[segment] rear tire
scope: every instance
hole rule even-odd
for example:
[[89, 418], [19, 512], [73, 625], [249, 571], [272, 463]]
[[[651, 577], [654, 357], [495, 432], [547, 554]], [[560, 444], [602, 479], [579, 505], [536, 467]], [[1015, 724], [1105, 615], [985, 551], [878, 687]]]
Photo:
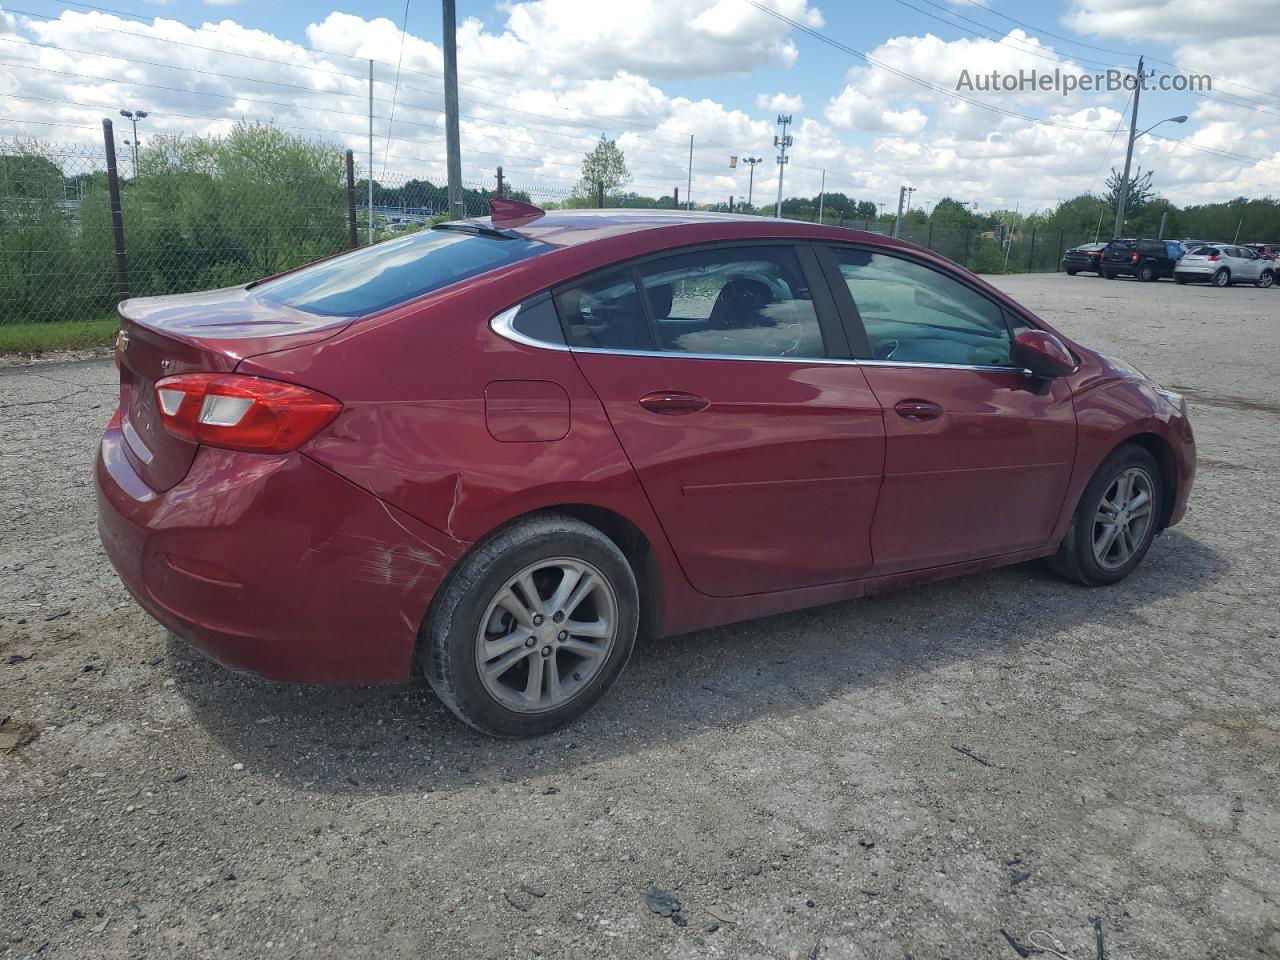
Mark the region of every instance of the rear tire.
[[1108, 271], [1103, 271], [1102, 275], [1105, 279], [1112, 280], [1116, 279], [1116, 274], [1112, 272]]
[[1176, 283], [1180, 285], [1184, 285], [1188, 282], [1186, 278], [1175, 275], [1174, 279]]
[[1138, 445], [1126, 444], [1111, 453], [1101, 464], [1082, 495], [1067, 534], [1055, 555], [1048, 560], [1051, 568], [1061, 576], [1087, 586], [1106, 586], [1124, 579], [1140, 564], [1157, 532], [1165, 495], [1159, 468], [1152, 455]]
[[1154, 266], [1149, 263], [1141, 265], [1137, 275], [1137, 279], [1143, 282], [1150, 282], [1156, 280], [1156, 272]]
[[1225, 268], [1220, 268], [1212, 277], [1212, 284], [1217, 287], [1225, 287], [1231, 284], [1231, 276], [1229, 271]]
[[547, 513], [521, 520], [478, 546], [458, 564], [419, 633], [419, 664], [432, 688], [452, 713], [477, 730], [496, 737], [524, 737], [545, 734], [580, 717], [613, 686], [633, 651], [639, 619], [639, 596], [635, 576], [620, 548], [596, 528], [566, 515]]
[[1073, 276], [1077, 275], [1078, 270], [1069, 269], [1065, 271], [1068, 276]]

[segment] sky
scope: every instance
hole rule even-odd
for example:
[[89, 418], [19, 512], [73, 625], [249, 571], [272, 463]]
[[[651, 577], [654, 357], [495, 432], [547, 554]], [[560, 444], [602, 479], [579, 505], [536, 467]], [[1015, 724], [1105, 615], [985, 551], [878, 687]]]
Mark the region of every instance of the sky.
[[[747, 164], [730, 167], [730, 156], [762, 158], [750, 186], [756, 204], [776, 196], [779, 168], [773, 143], [780, 110], [794, 117], [784, 193], [810, 196], [825, 188], [894, 208], [901, 185], [913, 186], [912, 204], [929, 206], [945, 195], [990, 210], [1042, 211], [1083, 192], [1101, 192], [1110, 168], [1123, 164], [1130, 98], [1128, 91], [980, 90], [975, 78], [993, 71], [1086, 74], [1135, 70], [1140, 53], [1160, 73], [1210, 75], [1211, 91], [1149, 91], [1140, 95], [1139, 130], [1181, 114], [1136, 141], [1134, 165], [1154, 171], [1156, 190], [1180, 205], [1280, 194], [1280, 0], [628, 0], [457, 0], [464, 180], [490, 186], [499, 163], [512, 185], [549, 196], [572, 189], [583, 155], [601, 135], [619, 140], [639, 193], [686, 195], [692, 134], [692, 199], [707, 202], [748, 195]], [[444, 178], [441, 15], [439, 0], [408, 0], [378, 0], [102, 0], [101, 4], [0, 0], [0, 135], [88, 145], [101, 143], [100, 118], [115, 116], [118, 140], [132, 134], [119, 108], [147, 110], [139, 135], [222, 133], [239, 120], [267, 123], [354, 149], [363, 171], [368, 162], [368, 59], [375, 60], [373, 170], [381, 182]], [[966, 70], [972, 86], [956, 90]]]

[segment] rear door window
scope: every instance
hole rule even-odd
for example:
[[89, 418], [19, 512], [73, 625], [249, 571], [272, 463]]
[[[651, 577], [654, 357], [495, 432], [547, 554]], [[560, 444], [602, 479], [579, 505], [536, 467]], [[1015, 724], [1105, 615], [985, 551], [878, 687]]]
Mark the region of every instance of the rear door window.
[[446, 286], [513, 264], [553, 249], [550, 245], [516, 236], [502, 236], [456, 228], [427, 230], [376, 244], [307, 266], [287, 275], [252, 286], [254, 294], [271, 303], [319, 315], [353, 317], [366, 315], [403, 303]]

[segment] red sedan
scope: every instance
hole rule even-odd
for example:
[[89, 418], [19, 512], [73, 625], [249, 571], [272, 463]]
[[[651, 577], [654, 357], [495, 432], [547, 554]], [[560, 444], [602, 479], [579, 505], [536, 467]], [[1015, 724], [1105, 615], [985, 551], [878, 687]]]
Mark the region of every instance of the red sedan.
[[583, 714], [619, 678], [639, 633], [669, 635], [1047, 556], [1062, 574], [1089, 586], [1112, 584], [1136, 569], [1156, 534], [1184, 516], [1196, 463], [1184, 401], [1129, 367], [1073, 342], [975, 275], [922, 248], [881, 236], [800, 222], [665, 211], [556, 212], [495, 200], [493, 219], [455, 222], [331, 258], [242, 288], [125, 301], [118, 350], [122, 400], [102, 439], [97, 474], [101, 541], [128, 589], [157, 620], [227, 666], [282, 681], [397, 684], [421, 673], [462, 720], [495, 735], [541, 734]]

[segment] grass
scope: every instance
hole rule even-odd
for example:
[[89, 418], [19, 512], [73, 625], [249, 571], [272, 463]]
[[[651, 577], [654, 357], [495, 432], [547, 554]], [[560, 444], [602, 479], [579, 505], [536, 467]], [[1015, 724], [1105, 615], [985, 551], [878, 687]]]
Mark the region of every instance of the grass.
[[53, 351], [108, 347], [112, 345], [119, 327], [119, 319], [32, 323], [0, 323], [0, 354], [17, 354], [36, 355]]

